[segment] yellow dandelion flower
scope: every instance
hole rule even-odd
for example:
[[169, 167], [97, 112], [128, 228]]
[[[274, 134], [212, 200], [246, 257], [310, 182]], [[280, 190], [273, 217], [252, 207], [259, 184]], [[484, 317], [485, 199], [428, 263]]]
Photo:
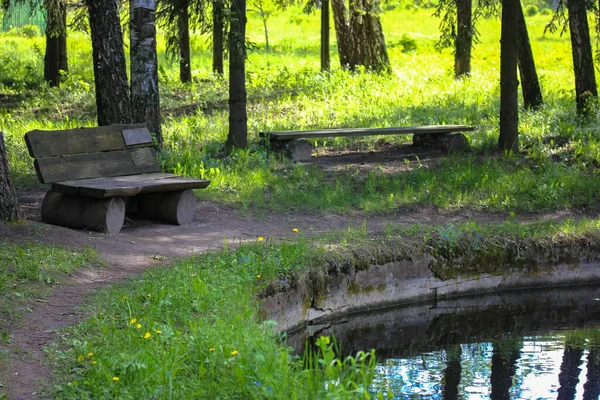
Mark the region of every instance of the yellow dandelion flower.
[[137, 325], [136, 323], [136, 328], [139, 329], [143, 326], [139, 323]]
[[264, 237], [258, 237], [257, 241], [261, 242], [265, 240]]
[[124, 296], [123, 299], [123, 301], [126, 301], [127, 300], [127, 296]]
[[210, 352], [214, 352], [215, 350], [215, 348], [210, 348], [209, 350]]
[[147, 294], [147, 297], [150, 298], [151, 298], [152, 295], [151, 294]]
[[239, 354], [239, 351], [235, 350], [231, 352], [231, 355], [235, 355]]
[[92, 361], [92, 365], [96, 365], [98, 363], [96, 361]]
[[261, 278], [261, 275], [260, 274], [255, 276], [258, 278]]
[[136, 318], [132, 318], [130, 321], [131, 326], [132, 325], [136, 323], [137, 321], [137, 319]]
[[162, 334], [162, 331], [160, 330], [156, 330], [157, 335], [158, 334]]
[[119, 377], [115, 376], [111, 379], [116, 382], [117, 381], [119, 381]]
[[297, 228], [293, 228], [292, 231], [296, 233], [300, 232], [299, 231], [299, 229]]
[[146, 332], [144, 336], [144, 339], [149, 339], [151, 336], [152, 335], [148, 332]]
[[81, 356], [78, 356], [77, 360], [78, 362], [82, 362], [85, 361], [85, 357], [83, 355], [79, 355]]
[[88, 353], [87, 357], [88, 356], [90, 358], [94, 356], [94, 354], [95, 353], [92, 352]]

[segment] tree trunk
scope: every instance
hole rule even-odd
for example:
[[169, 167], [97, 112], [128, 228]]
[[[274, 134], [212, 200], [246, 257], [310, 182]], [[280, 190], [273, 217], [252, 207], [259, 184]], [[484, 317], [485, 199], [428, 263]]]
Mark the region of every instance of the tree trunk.
[[269, 49], [269, 42], [267, 24], [267, 20], [264, 15], [264, 13], [261, 9], [261, 18], [263, 22], [263, 26], [265, 35], [265, 49], [268, 53]]
[[471, 53], [473, 37], [472, 14], [472, 0], [457, 0], [457, 33], [455, 41], [455, 78], [459, 78], [463, 76], [469, 76], [471, 72]]
[[349, 16], [343, 0], [332, 0], [332, 7], [338, 43], [338, 50], [342, 67], [354, 71], [360, 66], [364, 66], [368, 70], [378, 72], [389, 72], [391, 69], [384, 38], [383, 31], [379, 16], [379, 0], [350, 0], [350, 12]]
[[459, 386], [462, 372], [461, 359], [462, 352], [460, 344], [456, 345], [453, 345], [446, 349], [446, 367], [444, 370], [444, 375], [442, 383], [442, 396], [444, 400], [454, 400], [459, 399]]
[[99, 126], [108, 125], [115, 123], [131, 123], [131, 105], [129, 99], [129, 87], [127, 79], [126, 64], [117, 0], [85, 0], [88, 8], [92, 43], [97, 110]]
[[228, 42], [229, 48], [229, 131], [226, 145], [230, 150], [232, 147], [247, 148], [247, 116], [246, 103], [245, 64], [246, 50], [245, 45], [246, 11], [246, 0], [231, 0], [231, 18]]
[[224, 5], [221, 0], [215, 0], [213, 3], [213, 72], [223, 76], [224, 70], [223, 56], [224, 52]]
[[338, 46], [338, 51], [341, 67], [353, 70], [351, 63], [353, 47], [352, 33], [348, 16], [348, 12], [345, 4], [345, 0], [331, 0], [332, 9], [334, 18], [334, 23], [336, 34], [336, 38]]
[[46, 45], [44, 61], [44, 77], [51, 87], [60, 87], [60, 65], [61, 37], [66, 29], [63, 25], [63, 21], [61, 9], [63, 5], [55, 4], [47, 0], [44, 0], [44, 7], [47, 15], [45, 32], [46, 40]]
[[63, 73], [68, 73], [69, 69], [68, 64], [67, 37], [67, 7], [66, 3], [61, 3], [61, 13], [62, 25], [64, 28], [59, 35], [59, 70], [65, 72]]
[[577, 346], [573, 346], [567, 343], [565, 347], [559, 375], [559, 385], [557, 400], [571, 400], [575, 398], [576, 388], [579, 382], [579, 375], [581, 371], [580, 365], [582, 364], [583, 347]]
[[518, 49], [518, 65], [521, 81], [522, 90], [524, 102], [525, 109], [534, 109], [542, 105], [543, 102], [541, 90], [532, 51], [522, 7], [519, 0], [519, 26]]
[[330, 27], [329, 4], [329, 0], [321, 0], [321, 59], [321, 71], [330, 71], [330, 48], [329, 44], [330, 38]]
[[598, 97], [595, 75], [588, 23], [586, 7], [584, 0], [572, 0], [567, 2], [569, 26], [571, 39], [573, 60], [575, 79], [575, 83], [577, 110], [579, 114], [585, 114], [591, 111], [587, 106], [589, 99]]
[[500, 150], [518, 152], [518, 87], [517, 70], [518, 48], [518, 29], [514, 29], [518, 24], [518, 14], [520, 5], [519, 0], [504, 0], [502, 6], [501, 49], [500, 86], [501, 92], [500, 97], [500, 127], [499, 146]]
[[134, 123], [146, 123], [150, 131], [156, 137], [158, 148], [162, 148], [162, 141], [159, 92], [158, 81], [158, 61], [156, 47], [156, 28], [155, 24], [156, 14], [155, 0], [130, 0], [130, 11], [131, 15], [130, 34], [131, 93], [132, 119]]
[[6, 220], [10, 221], [20, 219], [20, 212], [18, 206], [16, 194], [11, 178], [9, 165], [4, 142], [3, 132], [0, 131], [0, 220]]
[[191, 58], [190, 43], [189, 20], [189, 0], [185, 0], [184, 3], [179, 11], [178, 18], [178, 26], [179, 52], [180, 80], [183, 83], [187, 83], [191, 82]]

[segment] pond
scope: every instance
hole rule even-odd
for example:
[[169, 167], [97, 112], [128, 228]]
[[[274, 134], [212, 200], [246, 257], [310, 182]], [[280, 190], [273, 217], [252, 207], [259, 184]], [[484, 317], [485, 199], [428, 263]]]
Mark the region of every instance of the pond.
[[373, 389], [390, 392], [398, 399], [598, 399], [600, 392], [600, 286], [578, 286], [578, 287], [508, 292], [480, 297], [466, 297], [399, 307], [346, 316], [290, 335], [290, 343], [298, 345], [321, 335], [334, 335], [342, 345], [344, 354], [354, 354], [358, 351], [375, 349], [378, 358], [377, 375]]

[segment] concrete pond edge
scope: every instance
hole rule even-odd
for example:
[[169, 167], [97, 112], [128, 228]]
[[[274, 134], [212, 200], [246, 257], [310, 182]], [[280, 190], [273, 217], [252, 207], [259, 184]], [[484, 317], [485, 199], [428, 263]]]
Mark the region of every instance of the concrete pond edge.
[[263, 319], [277, 321], [278, 331], [290, 333], [311, 325], [317, 325], [351, 314], [395, 306], [442, 300], [464, 296], [481, 295], [510, 291], [600, 283], [600, 255], [590, 258], [588, 254], [579, 258], [579, 262], [559, 263], [534, 270], [513, 269], [498, 273], [469, 274], [443, 279], [436, 275], [430, 265], [435, 262], [435, 258], [429, 254], [423, 254], [412, 260], [388, 262], [381, 265], [371, 265], [368, 269], [355, 270], [329, 278], [326, 289], [316, 297], [306, 299], [306, 294], [297, 287], [262, 299], [261, 312]]

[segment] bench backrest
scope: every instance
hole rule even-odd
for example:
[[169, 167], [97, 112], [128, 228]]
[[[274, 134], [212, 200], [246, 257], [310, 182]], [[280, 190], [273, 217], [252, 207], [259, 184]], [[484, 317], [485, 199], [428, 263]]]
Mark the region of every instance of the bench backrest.
[[146, 126], [142, 124], [134, 125], [114, 125], [91, 128], [81, 128], [68, 130], [52, 131], [34, 130], [26, 133], [25, 138], [31, 157], [35, 158], [35, 166], [40, 182], [45, 183], [91, 178], [121, 176], [162, 171], [155, 152], [152, 146], [152, 137]]

